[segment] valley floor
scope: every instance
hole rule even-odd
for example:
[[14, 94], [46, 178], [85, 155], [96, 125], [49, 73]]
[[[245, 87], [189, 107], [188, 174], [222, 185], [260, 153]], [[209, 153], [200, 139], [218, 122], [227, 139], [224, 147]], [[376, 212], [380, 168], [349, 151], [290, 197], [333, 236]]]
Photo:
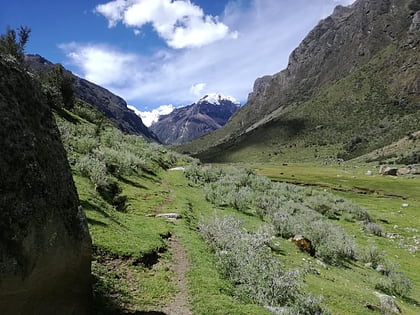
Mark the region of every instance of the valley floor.
[[[124, 193], [128, 198], [128, 207], [125, 213], [113, 211], [110, 207], [100, 208], [95, 206], [96, 201], [95, 192], [86, 180], [80, 177], [75, 177], [81, 200], [86, 212], [97, 255], [93, 262], [93, 275], [95, 279], [96, 314], [271, 314], [264, 308], [240, 299], [235, 295], [233, 285], [222, 276], [214, 255], [197, 230], [197, 222], [201, 217], [213, 217], [215, 212], [240, 219], [248, 230], [255, 230], [264, 224], [259, 218], [227, 207], [217, 207], [207, 202], [202, 188], [190, 186], [181, 170], [164, 172], [147, 178], [135, 177], [126, 178], [121, 184]], [[377, 247], [398, 264], [399, 268], [414, 286], [408, 297], [394, 298], [404, 314], [420, 314], [420, 260], [418, 256], [420, 237], [420, 178], [378, 176], [373, 166], [347, 166], [325, 167], [313, 165], [247, 165], [273, 180], [291, 182], [333, 192], [364, 206], [387, 233], [381, 237], [360, 231], [360, 225], [340, 220], [336, 222], [354, 237], [358, 245]], [[354, 262], [345, 266], [324, 266], [317, 259], [299, 251], [289, 240], [275, 239], [281, 251], [278, 257], [289, 269], [309, 264], [317, 270], [305, 277], [305, 291], [324, 296], [323, 305], [334, 314], [380, 314], [365, 306], [378, 304], [375, 287], [370, 280], [375, 277], [375, 271], [360, 262]], [[159, 213], [180, 213], [183, 219], [175, 220], [153, 217]], [[366, 175], [368, 170], [372, 170], [372, 175]]]

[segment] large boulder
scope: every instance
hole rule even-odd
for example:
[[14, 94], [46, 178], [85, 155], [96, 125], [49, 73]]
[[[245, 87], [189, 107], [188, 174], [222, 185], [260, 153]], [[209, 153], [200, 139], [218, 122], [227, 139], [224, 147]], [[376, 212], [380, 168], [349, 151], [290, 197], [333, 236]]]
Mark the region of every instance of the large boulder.
[[84, 215], [79, 205], [75, 187], [62, 143], [50, 109], [45, 102], [39, 86], [12, 58], [0, 55], [0, 294], [0, 314], [46, 314], [89, 314], [91, 301], [90, 265], [91, 255], [91, 240]]

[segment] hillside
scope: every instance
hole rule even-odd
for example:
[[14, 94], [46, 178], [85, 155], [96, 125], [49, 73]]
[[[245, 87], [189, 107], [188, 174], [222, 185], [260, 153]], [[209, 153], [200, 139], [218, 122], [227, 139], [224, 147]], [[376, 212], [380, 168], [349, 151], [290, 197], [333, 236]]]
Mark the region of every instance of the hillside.
[[[293, 165], [278, 168], [260, 167], [258, 171], [273, 178], [273, 182], [249, 169], [197, 167], [191, 159], [172, 153], [163, 147], [147, 143], [139, 137], [124, 135], [102, 119], [101, 115], [84, 102], [72, 111], [56, 112], [56, 118], [68, 155], [81, 204], [86, 214], [94, 246], [92, 269], [94, 279], [95, 309], [98, 314], [156, 313], [181, 314], [276, 314], [319, 313], [362, 314], [391, 311], [393, 307], [401, 308], [404, 314], [416, 314], [420, 279], [416, 272], [418, 265], [415, 211], [419, 203], [415, 179], [402, 177], [397, 179], [363, 175], [364, 169], [348, 167], [325, 168]], [[287, 239], [295, 234], [303, 234], [314, 242], [315, 256], [299, 249]], [[166, 212], [181, 214], [178, 220], [155, 217]], [[305, 188], [277, 181], [308, 182], [312, 187]], [[185, 171], [167, 168], [184, 165]], [[357, 193], [363, 189], [375, 191], [368, 194]], [[328, 191], [342, 191], [341, 195], [334, 195]], [[391, 209], [403, 209], [404, 215]], [[351, 200], [364, 204], [364, 209]]]
[[331, 16], [321, 21], [307, 36], [291, 55], [287, 69], [277, 74], [257, 79], [253, 91], [249, 96], [247, 104], [240, 109], [225, 126], [213, 133], [177, 148], [178, 151], [192, 153], [206, 161], [245, 161], [272, 161], [303, 160], [349, 159], [384, 146], [398, 140], [408, 133], [417, 131], [419, 124], [420, 74], [418, 50], [420, 14], [415, 1], [371, 1], [359, 0], [349, 7], [337, 7]]
[[[79, 77], [68, 71], [67, 72], [74, 79], [73, 86], [76, 97], [90, 104], [109, 119], [110, 119], [117, 128], [126, 133], [131, 134], [142, 135], [147, 139], [153, 141], [157, 141], [157, 139], [153, 133], [151, 133], [138, 116], [131, 110], [127, 107], [127, 103], [120, 97], [112, 93], [106, 89], [93, 83]], [[25, 55], [25, 62], [29, 70], [30, 71], [36, 74], [48, 73], [53, 67], [55, 65], [39, 55]]]
[[177, 108], [169, 114], [159, 117], [158, 121], [150, 126], [150, 130], [157, 135], [162, 144], [179, 144], [187, 142], [213, 131], [218, 129], [225, 124], [230, 118], [239, 108], [239, 104], [235, 99], [218, 94], [206, 95], [195, 103], [185, 107]]

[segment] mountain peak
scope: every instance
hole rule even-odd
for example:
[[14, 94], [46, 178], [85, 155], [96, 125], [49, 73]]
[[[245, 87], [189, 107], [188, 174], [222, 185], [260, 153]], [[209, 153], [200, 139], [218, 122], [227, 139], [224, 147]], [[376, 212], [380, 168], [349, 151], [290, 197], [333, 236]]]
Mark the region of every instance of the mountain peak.
[[197, 104], [202, 104], [200, 103], [206, 102], [217, 105], [223, 105], [222, 101], [227, 101], [235, 104], [236, 105], [240, 105], [240, 102], [239, 102], [234, 98], [230, 96], [226, 96], [222, 94], [218, 93], [210, 93], [208, 94], [207, 94], [198, 101]]

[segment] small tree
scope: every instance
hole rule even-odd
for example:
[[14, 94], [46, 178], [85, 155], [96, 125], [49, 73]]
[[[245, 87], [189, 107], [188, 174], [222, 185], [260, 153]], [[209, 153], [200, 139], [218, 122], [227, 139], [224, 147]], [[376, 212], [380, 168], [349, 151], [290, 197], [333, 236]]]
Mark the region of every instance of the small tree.
[[9, 54], [15, 57], [19, 62], [23, 62], [24, 58], [24, 49], [26, 44], [28, 40], [31, 29], [27, 27], [20, 26], [20, 27], [17, 31], [12, 29], [8, 27], [5, 34], [0, 35], [0, 52], [4, 54]]
[[52, 69], [48, 72], [40, 76], [40, 79], [44, 87], [44, 91], [49, 98], [52, 106], [56, 106], [60, 107], [62, 106], [67, 109], [70, 109], [74, 107], [74, 97], [73, 84], [74, 78], [69, 74], [68, 74], [61, 64], [55, 64]]

